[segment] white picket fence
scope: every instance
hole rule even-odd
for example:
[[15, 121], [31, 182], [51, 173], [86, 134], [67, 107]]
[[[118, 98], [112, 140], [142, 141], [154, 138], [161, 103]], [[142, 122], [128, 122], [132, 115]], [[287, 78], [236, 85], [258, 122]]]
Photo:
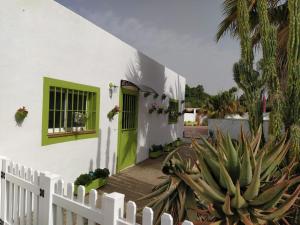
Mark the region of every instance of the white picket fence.
[[[102, 195], [100, 201], [101, 208], [97, 208], [96, 205], [98, 196], [97, 191], [92, 190], [86, 199], [85, 189], [82, 185], [78, 189], [77, 198], [74, 197], [74, 184], [68, 183], [65, 190], [64, 182], [59, 176], [48, 173], [42, 173], [36, 170], [29, 168], [28, 169], [3, 157], [0, 157], [1, 164], [0, 219], [0, 225], [99, 225], [137, 225], [136, 220], [136, 204], [131, 201], [127, 202], [124, 217], [124, 195], [116, 192]], [[153, 212], [151, 208], [145, 207], [142, 213], [142, 225], [153, 225]], [[171, 215], [164, 213], [161, 219], [161, 225], [173, 225], [173, 219]], [[193, 225], [188, 221], [184, 221], [183, 225]]]

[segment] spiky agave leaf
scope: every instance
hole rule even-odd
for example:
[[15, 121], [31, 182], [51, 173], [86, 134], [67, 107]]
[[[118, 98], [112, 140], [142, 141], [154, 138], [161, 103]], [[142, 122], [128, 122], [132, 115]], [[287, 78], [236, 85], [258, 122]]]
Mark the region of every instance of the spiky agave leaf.
[[[167, 210], [174, 215], [177, 221], [181, 221], [185, 218], [195, 219], [195, 211], [180, 207], [183, 204], [188, 205], [191, 200], [191, 194], [188, 199], [188, 190], [193, 192], [197, 203], [206, 206], [207, 210], [214, 215], [216, 221], [220, 221], [224, 224], [229, 223], [230, 225], [242, 223], [247, 224], [265, 224], [271, 221], [275, 223], [283, 217], [287, 208], [291, 207], [291, 202], [298, 198], [300, 191], [291, 196], [287, 195], [287, 191], [291, 186], [300, 184], [300, 176], [289, 179], [289, 173], [295, 162], [292, 162], [280, 172], [276, 172], [278, 167], [282, 162], [290, 145], [285, 136], [279, 143], [271, 140], [261, 147], [259, 139], [257, 134], [247, 139], [244, 133], [238, 143], [239, 148], [233, 147], [229, 144], [229, 138], [222, 135], [217, 135], [216, 145], [208, 145], [204, 141], [200, 144], [193, 139], [191, 149], [197, 154], [189, 154], [197, 157], [192, 160], [188, 160], [183, 157], [178, 157], [174, 154], [165, 165], [168, 169], [171, 178], [176, 177], [179, 181], [178, 187], [174, 187], [174, 181], [169, 181], [155, 189], [155, 194], [158, 196], [149, 204], [156, 208], [161, 213]], [[239, 176], [235, 182], [233, 177], [236, 173], [230, 173], [232, 160], [229, 160], [231, 154], [236, 156], [239, 150], [242, 158], [238, 160], [241, 164], [236, 169]], [[218, 154], [218, 158], [215, 157], [215, 150]], [[236, 151], [233, 154], [229, 151]], [[266, 168], [266, 163], [269, 167]]]

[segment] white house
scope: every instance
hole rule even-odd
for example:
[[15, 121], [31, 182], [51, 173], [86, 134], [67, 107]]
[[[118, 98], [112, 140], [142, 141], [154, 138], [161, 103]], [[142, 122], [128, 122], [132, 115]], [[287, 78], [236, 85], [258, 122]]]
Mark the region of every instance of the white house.
[[[155, 61], [73, 12], [52, 0], [2, 0], [0, 10], [0, 120], [0, 154], [24, 164], [40, 170], [53, 172], [63, 175], [67, 181], [72, 181], [80, 174], [99, 167], [107, 167], [114, 173], [148, 158], [148, 149], [153, 144], [165, 144], [183, 135], [183, 117], [177, 117], [176, 112], [184, 109], [183, 101], [185, 94], [185, 78]], [[24, 106], [29, 114], [19, 126], [15, 120], [15, 112]], [[153, 104], [166, 108], [170, 107], [171, 114], [148, 113]], [[110, 121], [106, 115], [116, 106], [120, 106], [120, 112]], [[143, 96], [148, 92], [153, 92], [149, 97]], [[154, 93], [160, 94], [157, 98], [153, 97]], [[167, 96], [163, 101], [162, 97], [163, 93]]]

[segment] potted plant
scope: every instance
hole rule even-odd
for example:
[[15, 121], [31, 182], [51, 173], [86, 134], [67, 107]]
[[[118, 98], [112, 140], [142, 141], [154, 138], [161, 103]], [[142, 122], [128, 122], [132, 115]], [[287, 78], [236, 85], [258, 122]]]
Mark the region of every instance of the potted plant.
[[157, 110], [158, 115], [159, 114], [162, 114], [164, 111], [164, 109], [161, 105]]
[[111, 98], [114, 91], [116, 90], [117, 86], [118, 85], [116, 85], [111, 82], [109, 84], [109, 90], [110, 98]]
[[93, 172], [91, 172], [87, 174], [82, 174], [75, 180], [74, 184], [74, 194], [77, 194], [78, 190], [78, 187], [81, 185], [85, 187], [86, 194], [87, 193], [89, 193], [92, 189], [96, 189], [95, 190], [103, 186], [107, 183], [107, 179], [110, 173], [108, 169], [106, 168], [102, 169], [98, 168]]
[[169, 143], [165, 145], [164, 148], [164, 152], [171, 152], [174, 148], [172, 144], [173, 143]]
[[114, 117], [117, 113], [118, 115], [118, 113], [120, 110], [119, 106], [115, 106], [107, 115], [107, 116], [110, 121], [113, 120]]
[[19, 108], [15, 114], [15, 120], [18, 126], [21, 126], [24, 120], [27, 116], [28, 115], [28, 111], [24, 106], [21, 108]]
[[157, 110], [157, 106], [154, 102], [151, 106], [151, 107], [148, 112], [150, 113], [148, 114], [151, 114], [155, 111]]
[[178, 146], [182, 145], [183, 142], [182, 141], [180, 138], [178, 138], [173, 142], [175, 147], [180, 147]]
[[[78, 132], [82, 131], [84, 130], [83, 126], [84, 127], [86, 122], [88, 118], [88, 116], [84, 113], [79, 112], [75, 112], [74, 115], [74, 125], [76, 126], [76, 130], [75, 133]], [[78, 131], [78, 126], [81, 129]]]
[[163, 153], [163, 146], [161, 145], [152, 145], [152, 148], [149, 149], [149, 158], [155, 159], [156, 158], [160, 157]]
[[170, 107], [168, 107], [168, 108], [164, 110], [165, 115], [166, 114], [170, 113], [171, 109], [170, 111]]

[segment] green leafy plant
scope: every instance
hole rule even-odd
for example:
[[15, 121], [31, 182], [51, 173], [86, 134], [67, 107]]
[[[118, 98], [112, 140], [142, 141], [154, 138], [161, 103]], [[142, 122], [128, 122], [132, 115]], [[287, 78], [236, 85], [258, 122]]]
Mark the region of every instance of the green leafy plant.
[[164, 151], [163, 150], [163, 146], [161, 145], [152, 145], [151, 150], [150, 148], [150, 152]]
[[91, 183], [93, 180], [92, 176], [89, 174], [82, 174], [75, 180], [74, 184], [76, 185], [80, 185], [85, 186]]
[[98, 168], [94, 171], [93, 176], [94, 179], [100, 178], [103, 178], [104, 179], [108, 177], [110, 173], [108, 169], [107, 168], [101, 169], [102, 168]]
[[21, 126], [24, 120], [27, 116], [28, 115], [28, 111], [24, 106], [21, 108], [19, 108], [15, 114], [15, 120], [18, 126]]
[[111, 82], [109, 84], [109, 88], [112, 89], [117, 88], [117, 85], [116, 85]]
[[[197, 157], [184, 159], [176, 150], [169, 154], [164, 161], [162, 171], [169, 176], [168, 180], [154, 188], [153, 193], [141, 199], [153, 198], [153, 200], [147, 205], [155, 210], [156, 219], [160, 218], [162, 212], [168, 212], [173, 215], [175, 224], [187, 219], [197, 223], [204, 222], [210, 222], [216, 224], [243, 224], [248, 225], [269, 224], [273, 223], [278, 224], [285, 220], [286, 213], [292, 208], [300, 193], [300, 186], [297, 185], [300, 181], [300, 176], [291, 176], [290, 172], [295, 165], [294, 161], [285, 167], [278, 169], [285, 157], [290, 147], [290, 143], [285, 135], [278, 143], [270, 140], [261, 148], [261, 137], [262, 130], [260, 126], [258, 130], [253, 138], [247, 139], [242, 130], [240, 139], [235, 145], [232, 141], [229, 135], [225, 136], [219, 131], [214, 144], [209, 143], [205, 138], [201, 137], [202, 145], [194, 140], [192, 143], [192, 151], [196, 152]], [[297, 184], [292, 194], [288, 194], [288, 190]]]
[[107, 116], [110, 121], [113, 120], [114, 116], [118, 114], [120, 111], [120, 110], [119, 106], [115, 106], [107, 115]]

